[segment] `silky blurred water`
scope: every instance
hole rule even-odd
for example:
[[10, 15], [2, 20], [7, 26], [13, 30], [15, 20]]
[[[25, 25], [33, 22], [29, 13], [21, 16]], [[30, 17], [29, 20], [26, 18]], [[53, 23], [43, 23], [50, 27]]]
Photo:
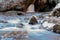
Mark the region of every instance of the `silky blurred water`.
[[[50, 31], [44, 30], [44, 29], [39, 29], [41, 27], [41, 18], [38, 17], [40, 16], [43, 15], [44, 17], [47, 17], [49, 15], [44, 13], [44, 14], [41, 14], [41, 13], [34, 13], [33, 14], [31, 13], [29, 14], [28, 12], [27, 14], [19, 16], [18, 15], [15, 15], [15, 16], [4, 16], [4, 15], [0, 15], [0, 20], [3, 20], [3, 21], [8, 21], [9, 23], [0, 23], [0, 29], [6, 28], [5, 27], [17, 27], [17, 24], [21, 24], [22, 23], [29, 33], [28, 37], [29, 36], [29, 40], [60, 40], [59, 38], [60, 38], [59, 34], [54, 33]], [[35, 15], [37, 17], [37, 20], [38, 20], [38, 24], [35, 25], [30, 25], [30, 24], [28, 24], [29, 23], [29, 21], [32, 15]], [[3, 38], [1, 40], [14, 40], [14, 38]], [[2, 32], [4, 33], [5, 32], [0, 30], [0, 34]], [[12, 19], [14, 22], [11, 22]], [[16, 21], [18, 21], [16, 22]], [[10, 21], [10, 22], [9, 21]]]

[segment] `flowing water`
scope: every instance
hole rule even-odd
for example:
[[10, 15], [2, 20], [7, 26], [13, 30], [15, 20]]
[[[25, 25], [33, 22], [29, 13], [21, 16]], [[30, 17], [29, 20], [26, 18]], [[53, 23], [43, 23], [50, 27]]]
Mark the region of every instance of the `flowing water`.
[[[10, 23], [0, 23], [0, 29], [2, 29], [8, 27], [17, 27], [17, 24], [21, 24], [21, 22], [24, 26], [23, 29], [26, 29], [28, 32], [28, 40], [60, 40], [60, 34], [57, 34], [50, 31], [48, 31], [44, 29], [40, 29], [41, 26], [42, 28], [41, 23], [41, 18], [38, 17], [42, 15], [45, 17], [49, 16], [48, 15], [47, 13], [49, 12], [46, 12], [46, 15], [44, 12], [43, 14], [39, 13], [28, 13], [24, 15], [18, 16], [19, 15], [12, 16], [8, 16], [0, 15], [0, 20], [7, 21]], [[30, 19], [32, 15], [35, 15], [37, 17], [38, 23], [39, 24], [34, 25], [30, 25], [28, 24]], [[0, 40], [15, 40], [12, 38], [7, 38], [3, 39], [3, 38]], [[4, 34], [4, 31], [0, 30], [0, 33], [2, 33], [3, 32]], [[0, 34], [0, 35], [1, 35], [2, 34]]]

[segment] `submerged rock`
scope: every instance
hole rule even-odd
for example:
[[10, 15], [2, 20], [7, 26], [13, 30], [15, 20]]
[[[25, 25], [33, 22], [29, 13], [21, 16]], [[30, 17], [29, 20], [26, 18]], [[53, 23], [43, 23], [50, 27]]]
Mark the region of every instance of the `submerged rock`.
[[53, 26], [53, 32], [58, 33], [60, 33], [60, 25], [57, 25]]
[[32, 16], [29, 22], [29, 24], [33, 24], [32, 25], [39, 23], [38, 22], [35, 16]]

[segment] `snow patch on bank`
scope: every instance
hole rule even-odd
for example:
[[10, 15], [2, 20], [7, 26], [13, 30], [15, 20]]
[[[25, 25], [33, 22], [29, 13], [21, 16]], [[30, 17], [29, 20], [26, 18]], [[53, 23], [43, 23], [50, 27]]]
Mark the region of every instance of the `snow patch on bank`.
[[52, 30], [54, 25], [56, 24], [52, 23], [48, 23], [47, 21], [42, 24], [44, 28], [48, 30]]

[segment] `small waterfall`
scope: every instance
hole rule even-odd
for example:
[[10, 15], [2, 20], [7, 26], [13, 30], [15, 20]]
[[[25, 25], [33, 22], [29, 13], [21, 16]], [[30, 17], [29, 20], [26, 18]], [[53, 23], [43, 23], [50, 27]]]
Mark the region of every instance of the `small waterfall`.
[[35, 12], [34, 5], [35, 4], [32, 4], [28, 7], [27, 12]]

